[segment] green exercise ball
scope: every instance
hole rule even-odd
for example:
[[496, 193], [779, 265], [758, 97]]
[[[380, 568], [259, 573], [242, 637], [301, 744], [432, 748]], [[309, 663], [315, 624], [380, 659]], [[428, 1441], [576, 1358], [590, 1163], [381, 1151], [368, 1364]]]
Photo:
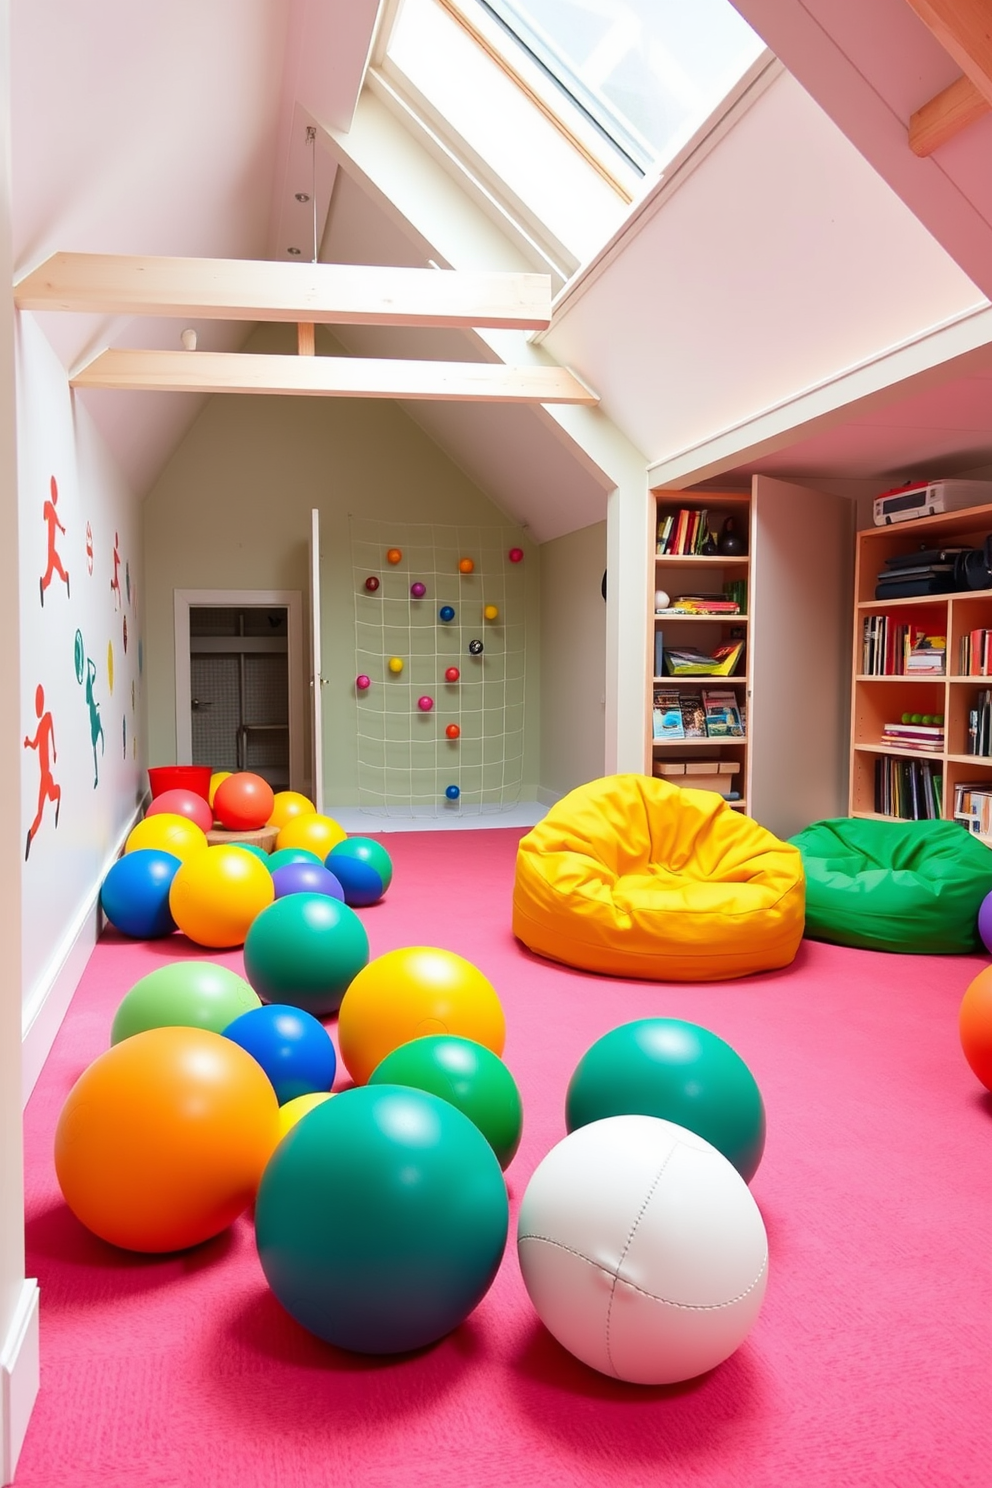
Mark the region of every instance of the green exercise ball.
[[263, 848], [255, 844], [244, 842], [234, 842], [231, 845], [247, 852], [261, 861], [268, 867], [269, 865], [269, 853]]
[[503, 1061], [489, 1049], [474, 1040], [451, 1035], [427, 1035], [400, 1046], [384, 1058], [370, 1076], [369, 1084], [392, 1084], [411, 1087], [434, 1094], [450, 1102], [477, 1126], [493, 1149], [502, 1169], [506, 1168], [517, 1151], [522, 1132], [522, 1105], [517, 1085]]
[[568, 1132], [602, 1118], [632, 1114], [658, 1117], [682, 1126], [714, 1145], [749, 1183], [760, 1163], [765, 1143], [765, 1113], [760, 1091], [748, 1067], [729, 1044], [705, 1028], [678, 1019], [648, 1018], [624, 1024], [601, 1037], [582, 1057], [570, 1081], [566, 1097], [566, 1124]]
[[504, 1181], [492, 1149], [472, 1122], [448, 1102], [426, 1092], [392, 1085], [367, 1085], [342, 1092], [304, 1115], [280, 1142], [263, 1174], [255, 1207], [256, 1242], [264, 1274], [278, 1301], [306, 1330], [339, 1347], [367, 1354], [392, 1354], [423, 1347], [455, 1329], [479, 1303], [493, 1281], [503, 1255], [508, 1227], [508, 1200]]
[[244, 978], [222, 965], [196, 960], [179, 960], [163, 966], [141, 978], [124, 997], [113, 1020], [111, 1035], [112, 1046], [140, 1032], [160, 1027], [187, 1026], [222, 1033], [228, 1024], [243, 1013], [260, 1006], [260, 1000]]
[[246, 977], [264, 1002], [288, 1004], [304, 1010], [319, 1018], [336, 1012], [351, 981], [369, 960], [369, 944], [365, 928], [353, 910], [338, 900], [322, 893], [297, 893], [277, 899], [258, 914], [250, 926], [243, 946]]

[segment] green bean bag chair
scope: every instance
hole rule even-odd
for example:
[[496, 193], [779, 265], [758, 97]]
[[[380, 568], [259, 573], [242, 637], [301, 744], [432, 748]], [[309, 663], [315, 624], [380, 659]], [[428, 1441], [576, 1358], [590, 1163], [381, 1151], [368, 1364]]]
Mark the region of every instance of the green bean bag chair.
[[979, 906], [992, 888], [992, 852], [956, 822], [944, 820], [915, 821], [842, 818], [816, 822], [789, 840], [800, 850], [807, 878], [805, 937], [853, 947], [919, 954], [965, 954], [982, 948], [976, 925]]

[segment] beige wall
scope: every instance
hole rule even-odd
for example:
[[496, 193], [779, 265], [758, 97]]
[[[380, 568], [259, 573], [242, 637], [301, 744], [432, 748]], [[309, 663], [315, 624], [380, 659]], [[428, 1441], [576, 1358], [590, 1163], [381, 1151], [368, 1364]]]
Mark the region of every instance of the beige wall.
[[[323, 668], [324, 788], [327, 805], [356, 803], [354, 601], [348, 514], [385, 521], [512, 526], [503, 515], [394, 402], [373, 400], [217, 395], [209, 401], [150, 494], [144, 508], [146, 567], [145, 611], [149, 710], [149, 763], [166, 763], [175, 760], [175, 679], [173, 591], [178, 588], [296, 589], [309, 594], [307, 546], [311, 508], [320, 509]], [[540, 712], [540, 564], [527, 562], [527, 716], [523, 795], [533, 797], [538, 783]], [[255, 332], [248, 349], [274, 351], [294, 350], [295, 330], [273, 327]], [[520, 544], [534, 554], [521, 533]]]
[[600, 587], [607, 560], [606, 522], [601, 522], [541, 545], [541, 773], [542, 798], [555, 799], [581, 783], [601, 777], [605, 772], [606, 607]]

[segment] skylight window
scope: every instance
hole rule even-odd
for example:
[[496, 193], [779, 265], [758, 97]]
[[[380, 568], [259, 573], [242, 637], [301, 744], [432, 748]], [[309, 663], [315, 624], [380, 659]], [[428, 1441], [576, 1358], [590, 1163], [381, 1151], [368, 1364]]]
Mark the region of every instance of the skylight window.
[[625, 220], [632, 202], [707, 122], [764, 51], [763, 44], [726, 0], [397, 0], [398, 10], [372, 76], [464, 171], [489, 198], [499, 203], [564, 278], [595, 254]]
[[685, 137], [700, 124], [763, 51], [763, 44], [726, 0], [473, 0], [479, 9], [493, 16], [520, 48], [535, 61], [634, 169], [644, 175], [674, 154]]

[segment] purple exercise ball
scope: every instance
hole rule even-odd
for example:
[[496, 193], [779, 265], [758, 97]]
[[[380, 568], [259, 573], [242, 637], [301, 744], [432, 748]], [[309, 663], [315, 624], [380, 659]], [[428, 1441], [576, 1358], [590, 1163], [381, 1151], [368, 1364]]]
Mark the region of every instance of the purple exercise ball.
[[977, 927], [979, 935], [987, 951], [992, 955], [992, 892], [986, 895], [981, 904], [978, 913]]
[[319, 863], [296, 862], [286, 864], [274, 870], [272, 877], [276, 900], [297, 893], [320, 893], [344, 902], [344, 891], [338, 878], [329, 870]]

